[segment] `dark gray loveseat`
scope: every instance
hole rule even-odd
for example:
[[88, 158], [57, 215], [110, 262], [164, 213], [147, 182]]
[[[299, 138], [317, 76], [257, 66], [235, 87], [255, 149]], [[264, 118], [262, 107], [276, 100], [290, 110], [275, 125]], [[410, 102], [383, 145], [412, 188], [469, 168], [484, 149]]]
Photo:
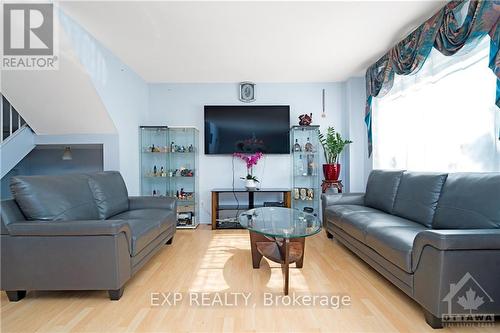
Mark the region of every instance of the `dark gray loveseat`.
[[6, 291], [9, 300], [16, 301], [24, 297], [27, 290], [108, 290], [110, 299], [116, 300], [121, 297], [125, 283], [166, 243], [170, 244], [176, 231], [176, 200], [171, 198], [145, 197], [129, 197], [124, 181], [118, 172], [109, 172], [55, 176], [30, 176], [13, 178], [11, 185], [14, 200], [1, 201], [1, 289]]
[[369, 176], [366, 193], [327, 195], [322, 196], [324, 226], [329, 237], [333, 236], [422, 306], [427, 322], [433, 327], [441, 327], [444, 322], [480, 320], [490, 321], [500, 314], [500, 173], [466, 173], [446, 174], [375, 170]]

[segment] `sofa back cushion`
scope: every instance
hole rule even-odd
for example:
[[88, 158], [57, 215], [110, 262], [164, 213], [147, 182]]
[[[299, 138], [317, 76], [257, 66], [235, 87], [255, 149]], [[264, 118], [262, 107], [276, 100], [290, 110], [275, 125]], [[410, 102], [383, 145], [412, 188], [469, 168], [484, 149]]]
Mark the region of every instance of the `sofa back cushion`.
[[365, 198], [365, 205], [374, 208], [382, 210], [388, 213], [392, 213], [395, 198], [403, 171], [373, 170], [370, 174], [367, 183]]
[[433, 222], [433, 228], [440, 229], [469, 229], [500, 228], [500, 173], [457, 173], [453, 174], [449, 174], [442, 191], [437, 207]]
[[87, 175], [79, 174], [70, 174], [72, 175], [52, 176], [23, 176], [13, 177], [10, 186], [13, 196], [25, 216], [27, 220], [58, 221], [81, 220], [89, 220], [98, 219], [98, 212], [95, 204], [93, 195], [89, 187]]
[[433, 219], [442, 188], [447, 178], [447, 174], [437, 173], [404, 172], [402, 176], [401, 180], [395, 200], [393, 214], [413, 221], [421, 224], [431, 229]]
[[107, 171], [103, 172], [89, 174], [89, 185], [93, 195], [99, 214], [99, 219], [106, 219], [112, 216], [128, 210], [129, 208], [128, 194], [126, 186], [120, 173], [116, 171]]

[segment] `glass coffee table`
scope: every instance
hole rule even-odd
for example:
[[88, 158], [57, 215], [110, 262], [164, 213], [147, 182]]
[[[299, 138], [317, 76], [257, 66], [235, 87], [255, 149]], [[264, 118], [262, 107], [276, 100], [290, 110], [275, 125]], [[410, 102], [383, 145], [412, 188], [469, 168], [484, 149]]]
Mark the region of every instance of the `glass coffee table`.
[[274, 262], [281, 264], [284, 280], [284, 294], [288, 296], [289, 284], [289, 265], [295, 263], [297, 268], [302, 268], [303, 264], [305, 244], [305, 237], [313, 235], [317, 233], [321, 230], [321, 221], [315, 216], [311, 214], [287, 208], [275, 207], [266, 207], [248, 210], [239, 216], [239, 223], [250, 231], [250, 238], [253, 268], [259, 268], [261, 260], [263, 256]]

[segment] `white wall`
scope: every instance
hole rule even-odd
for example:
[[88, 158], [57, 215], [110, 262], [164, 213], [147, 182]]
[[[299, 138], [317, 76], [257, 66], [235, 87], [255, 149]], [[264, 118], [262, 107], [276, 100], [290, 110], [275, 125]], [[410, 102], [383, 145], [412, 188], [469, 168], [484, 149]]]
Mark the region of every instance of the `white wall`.
[[[243, 104], [238, 99], [238, 83], [148, 84], [97, 41], [73, 20], [61, 12], [60, 17], [62, 28], [66, 31], [78, 57], [88, 73], [118, 132], [118, 166], [124, 178], [131, 195], [140, 194], [139, 141], [138, 126], [145, 125], [194, 126], [200, 130], [200, 148], [204, 139], [203, 127], [203, 106], [211, 104], [229, 105], [234, 104]], [[298, 124], [298, 115], [313, 112], [313, 123], [321, 125], [322, 130], [329, 126], [334, 126], [336, 130], [355, 142], [350, 149], [352, 154], [346, 153], [342, 158], [343, 169], [341, 176], [346, 185], [346, 189], [360, 190], [366, 179], [366, 133], [363, 121], [364, 115], [364, 80], [360, 78], [340, 83], [257, 83], [255, 105], [291, 105], [291, 124]], [[232, 165], [230, 156], [208, 156], [200, 149], [200, 182], [201, 212], [200, 221], [207, 224], [210, 220], [210, 189], [217, 187], [230, 187], [232, 182]], [[291, 187], [291, 161], [288, 155], [269, 155], [259, 165], [256, 171], [263, 187]], [[321, 118], [321, 103], [322, 89], [326, 89], [326, 118]], [[236, 161], [235, 179], [245, 174], [244, 164]], [[107, 160], [105, 147], [105, 170]]]
[[119, 168], [125, 180], [130, 195], [140, 195], [139, 164], [138, 152], [139, 148], [139, 134], [138, 127], [145, 118], [148, 108], [148, 84], [112, 53], [104, 47], [72, 19], [60, 10], [60, 20], [62, 27], [67, 34], [80, 61], [85, 68], [93, 83], [95, 88], [111, 118], [118, 132], [119, 148]]
[[[36, 143], [72, 144], [89, 143], [102, 143], [104, 147], [104, 170], [117, 169], [121, 171], [131, 195], [138, 195], [140, 191], [139, 144], [139, 125], [196, 126], [200, 131], [200, 147], [203, 147], [203, 106], [209, 104], [244, 104], [238, 101], [238, 83], [174, 84], [148, 84], [71, 18], [59, 11], [59, 18], [62, 35], [67, 36], [69, 48], [61, 51], [72, 53], [75, 67], [81, 67], [90, 80], [86, 91], [94, 89], [110, 117], [118, 135], [95, 134], [77, 135], [84, 132], [75, 130], [71, 135], [57, 135], [39, 136]], [[258, 83], [256, 87], [257, 102], [252, 104], [291, 105], [291, 124], [297, 124], [299, 114], [313, 112], [313, 124], [320, 124], [323, 130], [328, 126], [333, 126], [346, 137], [354, 141], [342, 158], [343, 169], [341, 176], [346, 186], [346, 190], [357, 191], [363, 190], [370, 164], [366, 157], [366, 131], [364, 123], [364, 81], [361, 77], [338, 83]], [[209, 193], [213, 187], [230, 187], [232, 179], [231, 156], [206, 156], [201, 151], [200, 160], [201, 222], [209, 223]], [[265, 158], [256, 169], [262, 187], [291, 187], [291, 162], [289, 156], [273, 155]], [[104, 122], [93, 116], [98, 101], [93, 104], [88, 104], [85, 95], [71, 95], [71, 105], [78, 106], [78, 118], [68, 116], [74, 123], [83, 122], [90, 128], [100, 128]], [[326, 89], [326, 118], [321, 118], [321, 96], [322, 88]], [[244, 164], [236, 161], [236, 179], [245, 173]], [[64, 90], [64, 85], [50, 96], [56, 102]], [[74, 85], [70, 74], [64, 81], [71, 85], [73, 92], [80, 92]], [[40, 73], [43, 78], [54, 73]], [[54, 124], [54, 117], [44, 117]], [[66, 66], [61, 66], [60, 71], [66, 73]], [[43, 87], [43, 79], [35, 82]], [[91, 133], [109, 133], [104, 130]]]
[[[232, 105], [243, 104], [238, 99], [238, 83], [228, 84], [150, 84], [149, 114], [144, 125], [195, 126], [200, 130], [200, 168], [199, 172], [200, 180], [201, 208], [200, 223], [206, 223], [210, 222], [210, 189], [218, 187], [232, 187], [232, 156], [212, 156], [204, 155], [203, 149], [204, 131], [204, 105]], [[262, 83], [256, 85], [256, 101], [251, 105], [291, 105], [291, 125], [298, 124], [298, 115], [313, 112], [313, 124], [319, 124], [323, 129], [328, 126], [333, 126], [342, 133], [344, 132], [343, 121], [343, 83], [299, 83], [295, 84], [285, 83]], [[257, 176], [261, 181], [261, 187], [291, 187], [291, 161], [289, 155], [267, 155], [264, 160], [260, 162], [256, 169]], [[246, 170], [244, 164], [239, 161], [235, 161], [235, 174], [236, 182], [241, 188], [242, 184], [238, 178], [245, 175]], [[326, 118], [320, 118], [322, 88], [326, 89]]]
[[[67, 34], [61, 29], [56, 29], [59, 30], [58, 38], [60, 51], [58, 56], [59, 68], [55, 70], [2, 70], [0, 84], [2, 93], [37, 134], [42, 135], [83, 134], [106, 134], [117, 133], [111, 118], [97, 93], [91, 80], [79, 60]], [[54, 25], [58, 24], [57, 16]]]
[[344, 98], [345, 104], [345, 134], [354, 142], [349, 145], [345, 152], [349, 157], [346, 161], [346, 167], [348, 171], [346, 175], [346, 189], [351, 192], [364, 192], [369, 173], [372, 169], [372, 159], [368, 157], [367, 130], [364, 120], [366, 99], [365, 88], [365, 80], [361, 77], [352, 78], [345, 82], [345, 94]]

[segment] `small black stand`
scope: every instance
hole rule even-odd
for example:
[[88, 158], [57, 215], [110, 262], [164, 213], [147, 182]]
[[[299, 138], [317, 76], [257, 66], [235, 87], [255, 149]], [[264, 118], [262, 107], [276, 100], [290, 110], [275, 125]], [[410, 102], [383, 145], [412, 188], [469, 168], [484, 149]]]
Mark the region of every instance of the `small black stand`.
[[[224, 210], [239, 210], [243, 211], [255, 208], [257, 208], [255, 201], [255, 195], [259, 193], [282, 193], [283, 199], [283, 206], [289, 208], [291, 207], [291, 190], [288, 188], [274, 188], [260, 189], [253, 191], [249, 191], [245, 189], [220, 188], [212, 190], [212, 214], [211, 218], [212, 222], [212, 229], [220, 229], [219, 225], [217, 221], [219, 217], [219, 211]], [[247, 193], [248, 197], [248, 204], [238, 205], [236, 201], [234, 204], [226, 205], [220, 205], [219, 200], [221, 193]], [[239, 225], [236, 221], [234, 228], [237, 228]]]

